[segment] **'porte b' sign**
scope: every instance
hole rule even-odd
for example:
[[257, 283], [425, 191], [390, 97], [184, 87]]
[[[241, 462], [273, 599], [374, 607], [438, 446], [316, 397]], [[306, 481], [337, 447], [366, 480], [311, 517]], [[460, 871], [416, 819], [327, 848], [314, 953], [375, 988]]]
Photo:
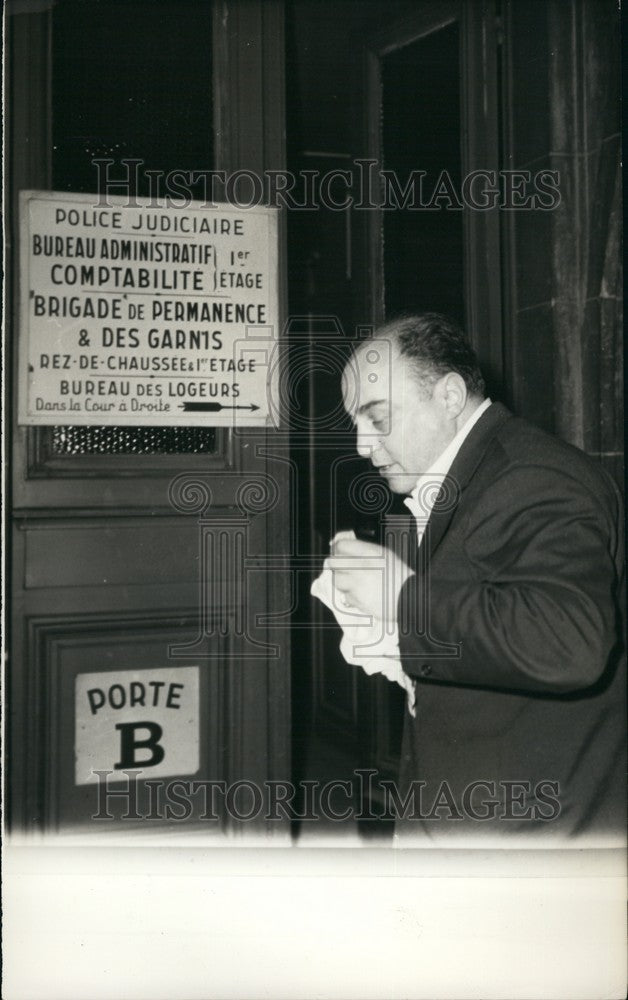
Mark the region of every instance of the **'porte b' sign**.
[[237, 208], [224, 204], [192, 202], [179, 206], [152, 199], [109, 197], [105, 202], [95, 195], [33, 191], [20, 193], [20, 288], [19, 423], [35, 425], [264, 426], [269, 415], [269, 393], [276, 391], [274, 356], [278, 332], [278, 209], [266, 207]]
[[125, 771], [134, 770], [143, 778], [195, 774], [200, 767], [199, 744], [199, 667], [173, 668], [114, 671], [78, 674], [75, 685], [75, 784], [80, 785], [97, 783], [99, 779], [93, 771], [111, 771], [106, 780], [115, 781], [116, 772], [120, 772], [120, 780], [128, 780]]

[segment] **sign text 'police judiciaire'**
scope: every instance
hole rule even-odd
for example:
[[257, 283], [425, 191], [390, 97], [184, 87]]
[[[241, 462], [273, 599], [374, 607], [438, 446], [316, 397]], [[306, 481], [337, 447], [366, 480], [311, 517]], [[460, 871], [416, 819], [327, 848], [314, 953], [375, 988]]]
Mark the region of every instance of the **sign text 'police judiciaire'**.
[[30, 191], [21, 194], [21, 288], [20, 422], [28, 424], [263, 425], [268, 411], [269, 369], [278, 326], [276, 208], [235, 209], [229, 206], [161, 206], [150, 200], [99, 206], [97, 196]]

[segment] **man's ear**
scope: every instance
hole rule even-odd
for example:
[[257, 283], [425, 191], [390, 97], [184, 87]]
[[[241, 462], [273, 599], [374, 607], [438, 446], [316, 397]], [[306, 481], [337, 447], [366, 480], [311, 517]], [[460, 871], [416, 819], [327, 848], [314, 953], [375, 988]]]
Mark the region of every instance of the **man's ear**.
[[466, 405], [468, 396], [468, 392], [465, 381], [458, 373], [450, 372], [441, 379], [441, 397], [448, 416], [452, 419], [457, 419], [464, 409]]

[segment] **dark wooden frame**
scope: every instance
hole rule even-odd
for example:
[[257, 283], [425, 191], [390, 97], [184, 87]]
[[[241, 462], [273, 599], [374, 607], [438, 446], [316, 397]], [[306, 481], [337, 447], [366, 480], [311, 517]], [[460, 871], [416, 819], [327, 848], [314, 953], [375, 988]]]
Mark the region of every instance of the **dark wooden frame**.
[[[456, 21], [460, 22], [461, 136], [463, 175], [476, 169], [499, 170], [499, 99], [496, 85], [499, 29], [494, 0], [480, 0], [471, 4], [455, 0], [433, 0], [421, 6], [415, 15], [396, 22], [370, 40], [365, 53], [365, 70], [367, 101], [367, 157], [381, 163], [381, 138], [379, 128], [379, 109], [381, 105], [381, 61], [384, 56]], [[500, 214], [498, 208], [480, 212], [465, 208], [463, 214], [464, 236], [464, 292], [467, 328], [483, 364], [496, 378], [501, 378], [503, 365], [502, 332], [502, 292], [500, 242]], [[368, 314], [376, 325], [385, 320], [383, 288], [382, 211], [368, 212], [369, 282]]]

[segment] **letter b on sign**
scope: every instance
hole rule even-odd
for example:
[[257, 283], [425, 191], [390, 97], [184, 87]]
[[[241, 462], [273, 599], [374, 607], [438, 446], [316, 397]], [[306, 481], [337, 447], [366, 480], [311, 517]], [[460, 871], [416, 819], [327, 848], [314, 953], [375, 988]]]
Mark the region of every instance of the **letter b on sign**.
[[75, 784], [96, 784], [96, 771], [105, 769], [118, 774], [125, 770], [142, 769], [145, 776], [157, 777], [191, 775], [198, 772], [200, 765], [200, 671], [198, 666], [158, 668], [148, 667], [133, 669], [77, 673], [75, 685]]
[[[163, 761], [165, 753], [163, 746], [159, 742], [163, 734], [163, 728], [157, 723], [147, 721], [141, 722], [118, 723], [115, 727], [120, 733], [120, 761], [114, 765], [114, 769], [121, 769], [156, 766]], [[141, 759], [137, 759], [135, 752], [139, 749], [151, 752], [148, 758], [143, 753]], [[141, 739], [137, 738], [137, 730], [148, 731], [148, 737]]]

